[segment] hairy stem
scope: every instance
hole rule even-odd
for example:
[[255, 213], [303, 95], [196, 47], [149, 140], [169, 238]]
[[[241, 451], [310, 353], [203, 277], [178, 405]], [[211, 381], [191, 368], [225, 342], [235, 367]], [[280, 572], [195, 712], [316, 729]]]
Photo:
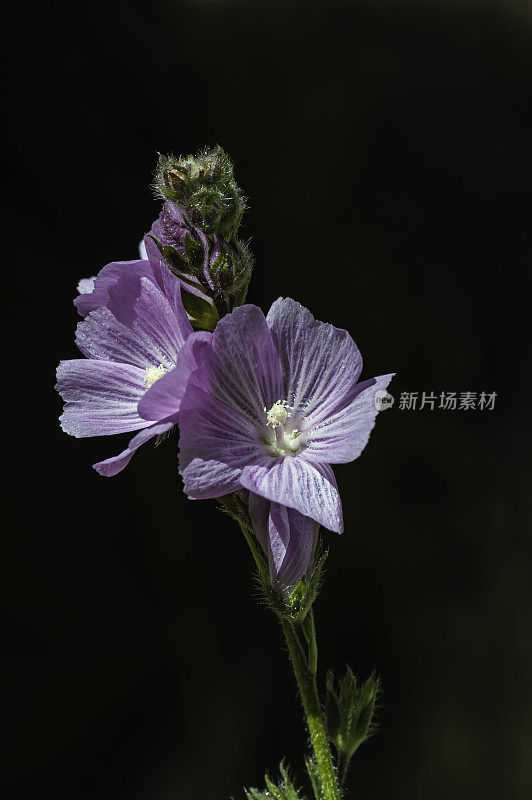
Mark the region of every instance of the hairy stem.
[[[315, 632], [312, 636], [314, 646], [310, 648], [310, 661], [305, 652], [297, 633], [296, 624], [284, 618], [281, 622], [287, 643], [303, 706], [310, 735], [324, 800], [340, 800], [340, 794], [330, 750], [316, 685], [315, 670], [316, 665], [315, 644]], [[308, 621], [314, 629], [313, 617]]]

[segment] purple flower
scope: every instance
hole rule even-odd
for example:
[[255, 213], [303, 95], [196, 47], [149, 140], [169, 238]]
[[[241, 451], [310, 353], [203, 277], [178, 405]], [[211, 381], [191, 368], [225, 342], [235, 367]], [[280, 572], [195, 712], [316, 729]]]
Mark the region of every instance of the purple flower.
[[[198, 369], [191, 375], [180, 409], [180, 468], [188, 496], [194, 499], [218, 497], [244, 488], [271, 502], [270, 519], [280, 519], [280, 505], [288, 508], [284, 523], [275, 523], [276, 529], [286, 531], [287, 519], [294, 526], [293, 510], [333, 531], [343, 531], [342, 508], [331, 464], [349, 462], [359, 456], [367, 442], [376, 417], [375, 390], [386, 388], [393, 375], [382, 376], [357, 383], [363, 363], [359, 350], [347, 332], [315, 320], [307, 309], [291, 299], [279, 299], [272, 306], [266, 319], [257, 306], [246, 305], [236, 309], [220, 321], [209, 343], [205, 343]], [[166, 378], [167, 385], [173, 381], [171, 375]], [[308, 531], [302, 538], [313, 538]]]
[[[176, 278], [163, 282], [164, 291], [147, 261], [110, 264], [99, 273], [91, 293], [83, 295], [82, 310], [89, 314], [77, 327], [76, 344], [86, 358], [60, 362], [57, 372], [57, 389], [66, 403], [60, 421], [64, 431], [76, 437], [107, 435], [136, 430], [140, 431], [121, 454], [96, 464], [94, 468], [102, 475], [115, 475], [127, 465], [136, 449], [151, 438], [172, 428], [177, 418], [176, 413], [188, 376], [188, 369], [196, 366], [191, 342], [180, 367], [176, 367], [179, 354], [187, 350], [186, 340], [193, 331], [183, 307]], [[171, 413], [146, 418], [139, 416], [137, 409], [139, 401], [148, 395], [159, 379], [171, 372], [176, 372], [179, 387], [174, 399], [176, 410]], [[79, 288], [91, 289], [90, 283], [85, 281]]]

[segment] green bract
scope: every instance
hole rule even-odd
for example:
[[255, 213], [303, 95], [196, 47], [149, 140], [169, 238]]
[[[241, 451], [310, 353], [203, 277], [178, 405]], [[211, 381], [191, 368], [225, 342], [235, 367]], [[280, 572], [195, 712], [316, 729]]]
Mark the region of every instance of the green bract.
[[247, 800], [304, 800], [303, 795], [300, 794], [290, 779], [285, 765], [282, 762], [280, 766], [281, 780], [279, 784], [273, 782], [267, 774], [265, 777], [266, 788], [263, 792], [253, 788], [245, 790]]
[[348, 666], [345, 676], [335, 686], [333, 673], [328, 671], [326, 681], [326, 719], [329, 738], [334, 744], [340, 756], [348, 762], [362, 743], [368, 739], [375, 730], [373, 719], [376, 703], [380, 689], [379, 679], [372, 675], [361, 685]]

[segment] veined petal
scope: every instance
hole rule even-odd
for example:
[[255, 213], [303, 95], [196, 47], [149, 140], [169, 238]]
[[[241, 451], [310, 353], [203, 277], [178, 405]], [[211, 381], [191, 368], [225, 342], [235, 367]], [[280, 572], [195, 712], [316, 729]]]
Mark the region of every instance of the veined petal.
[[351, 461], [358, 457], [368, 442], [371, 431], [374, 427], [378, 410], [375, 403], [375, 394], [377, 390], [385, 390], [394, 374], [388, 374], [364, 381], [357, 385], [359, 390], [354, 400], [347, 406], [325, 420], [309, 433], [308, 444], [303, 456], [314, 463], [343, 463]]
[[251, 492], [249, 498], [249, 510], [256, 535], [268, 556], [272, 585], [281, 591], [289, 593], [293, 590], [303, 576], [307, 574], [313, 558], [319, 529], [318, 523], [293, 509], [267, 500]]
[[346, 331], [316, 320], [308, 310], [290, 298], [279, 298], [270, 308], [267, 319], [282, 366], [286, 399], [297, 413], [303, 414], [309, 425], [316, 424], [331, 414], [340, 406], [350, 402], [352, 392], [362, 368], [362, 357], [355, 343]]
[[[175, 314], [163, 292], [149, 280], [144, 277], [118, 281], [111, 290], [114, 299], [109, 308], [101, 307], [92, 312], [77, 326], [76, 343], [83, 354], [89, 358], [114, 361], [131, 364], [144, 369], [161, 364], [168, 369], [172, 369], [177, 360], [177, 355], [184, 341], [184, 336], [178, 326]], [[119, 312], [124, 321], [119, 321], [113, 311]]]
[[131, 439], [127, 448], [117, 456], [109, 458], [93, 465], [94, 469], [103, 476], [110, 477], [115, 475], [122, 471], [128, 464], [135, 452], [140, 446], [154, 437], [168, 431], [175, 425], [175, 421], [165, 421], [153, 425], [142, 430]]
[[255, 422], [265, 420], [264, 408], [270, 408], [276, 401], [284, 399], [280, 363], [264, 315], [258, 307], [251, 305], [245, 305], [235, 309], [221, 319], [214, 331], [212, 347], [215, 358], [211, 358], [205, 367], [210, 373], [211, 390], [221, 401]]
[[290, 507], [311, 518], [328, 529], [338, 533], [343, 532], [343, 520], [341, 503], [334, 475], [330, 466], [326, 464], [312, 464], [299, 457], [287, 457], [279, 458], [262, 457], [243, 469], [240, 483], [243, 487], [270, 500]]
[[210, 344], [212, 339], [212, 333], [202, 331], [191, 334], [184, 344], [177, 358], [177, 364], [174, 369], [151, 386], [139, 402], [138, 412], [141, 417], [151, 420], [157, 420], [179, 411], [183, 397], [185, 393], [190, 375], [197, 369], [201, 355]]
[[180, 349], [186, 338], [192, 333], [193, 329], [184, 309], [178, 283], [170, 272], [172, 279], [172, 285], [167, 293], [156, 283], [152, 282], [148, 276], [122, 278], [109, 289], [109, 300], [108, 307], [115, 317], [126, 325], [132, 324], [136, 318], [142, 318], [145, 328], [153, 325], [152, 316], [160, 314], [161, 318], [154, 328], [155, 333], [166, 330], [171, 331]]
[[260, 444], [256, 430], [252, 423], [239, 413], [193, 384], [194, 375], [189, 382], [182, 403], [179, 417], [180, 431], [180, 469], [185, 485], [185, 494], [194, 499], [218, 497], [240, 489], [239, 480], [243, 467], [256, 459]]
[[64, 410], [60, 420], [62, 429], [67, 433], [76, 437], [107, 435], [148, 427], [151, 423], [139, 417], [137, 410], [138, 402], [145, 390], [144, 379], [144, 371], [135, 366], [107, 361], [87, 359], [61, 361], [57, 370], [57, 383], [56, 388], [66, 402]]

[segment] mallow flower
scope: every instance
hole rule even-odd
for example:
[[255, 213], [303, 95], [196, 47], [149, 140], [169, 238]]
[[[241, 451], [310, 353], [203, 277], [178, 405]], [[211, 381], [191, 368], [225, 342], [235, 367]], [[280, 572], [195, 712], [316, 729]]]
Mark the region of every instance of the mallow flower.
[[[264, 505], [254, 516], [259, 541], [266, 529], [286, 543], [304, 540], [306, 554], [295, 572], [305, 573], [313, 550], [314, 529], [305, 523], [305, 534], [294, 511], [334, 532], [343, 531], [342, 507], [331, 464], [348, 462], [360, 456], [376, 420], [375, 390], [384, 390], [393, 376], [389, 374], [358, 382], [362, 367], [361, 353], [347, 332], [315, 319], [308, 310], [292, 299], [279, 299], [273, 304], [266, 318], [258, 307], [251, 305], [240, 306], [221, 319], [212, 335], [203, 337], [197, 369], [191, 373], [184, 396], [180, 400], [180, 467], [186, 494], [193, 499], [215, 498], [244, 489], [270, 502], [267, 525]], [[151, 418], [158, 413], [172, 414], [177, 405], [172, 399], [179, 391], [178, 376], [171, 373], [163, 377], [139, 403], [139, 415]], [[276, 573], [283, 567], [282, 548], [276, 551], [280, 557]], [[286, 532], [295, 531], [293, 539], [287, 541]]]
[[[84, 437], [116, 434], [128, 431], [139, 431], [122, 453], [93, 465], [99, 473], [106, 476], [115, 475], [125, 467], [138, 447], [155, 436], [164, 433], [176, 424], [177, 413], [145, 419], [139, 416], [137, 408], [140, 399], [144, 397], [162, 376], [175, 370], [179, 355], [193, 329], [182, 304], [178, 282], [172, 275], [173, 287], [169, 280], [164, 283], [166, 293], [155, 278], [148, 261], [121, 263], [130, 265], [121, 269], [111, 269], [100, 279], [105, 268], [94, 282], [93, 291], [80, 296], [86, 300], [82, 307], [88, 316], [77, 325], [76, 344], [85, 358], [62, 361], [57, 370], [57, 389], [66, 403], [60, 420], [63, 431], [77, 437]], [[174, 399], [177, 412], [188, 376], [189, 365], [196, 366], [193, 357], [185, 357], [177, 373], [181, 376]], [[82, 282], [81, 289], [90, 289], [92, 284]]]

